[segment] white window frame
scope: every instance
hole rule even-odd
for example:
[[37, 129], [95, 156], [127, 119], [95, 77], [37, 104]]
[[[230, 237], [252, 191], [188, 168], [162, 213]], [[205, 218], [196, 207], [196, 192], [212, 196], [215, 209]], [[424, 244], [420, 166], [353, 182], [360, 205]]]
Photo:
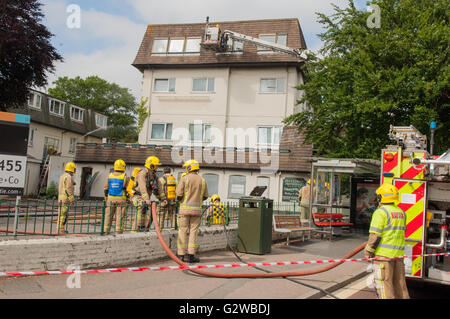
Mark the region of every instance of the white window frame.
[[217, 185], [207, 184], [208, 191], [210, 195], [211, 196], [219, 193], [220, 178], [219, 174], [211, 173], [206, 173], [201, 176], [206, 180], [204, 181], [207, 181], [209, 176], [213, 177], [217, 182]]
[[[195, 142], [210, 143], [211, 141], [211, 134], [212, 124], [204, 123], [190, 123], [188, 128], [189, 132], [189, 141], [191, 142]], [[202, 127], [202, 137], [201, 141], [195, 139], [195, 126], [199, 126], [200, 124]], [[209, 127], [209, 139], [206, 138], [207, 127]], [[194, 136], [191, 135], [191, 124], [194, 128]]]
[[75, 154], [77, 142], [78, 139], [74, 137], [70, 137], [69, 151], [67, 151], [71, 154]]
[[[170, 38], [169, 41], [168, 45], [167, 52], [169, 55], [180, 55], [184, 54], [185, 50], [186, 40], [186, 38], [176, 37], [172, 38]], [[181, 50], [177, 51], [171, 51], [171, 46], [173, 42], [178, 42], [183, 40]]]
[[[40, 94], [35, 92], [31, 92], [28, 97], [28, 106], [34, 109], [36, 109], [41, 110], [42, 104], [42, 100], [43, 96]], [[39, 103], [36, 102], [37, 100], [38, 97]], [[31, 98], [32, 96], [32, 100]]]
[[[262, 125], [257, 127], [258, 131], [257, 138], [257, 142], [259, 146], [275, 147], [279, 147], [281, 141], [282, 131], [282, 126], [281, 126]], [[260, 141], [260, 129], [270, 129], [270, 143], [264, 143]], [[275, 130], [279, 128], [279, 136], [278, 143], [275, 143], [275, 135], [276, 137]]]
[[[83, 122], [84, 118], [84, 109], [71, 105], [70, 108], [70, 117], [71, 119], [79, 122]], [[76, 111], [80, 112], [77, 114], [79, 114], [78, 118], [75, 116], [74, 115], [78, 112]], [[82, 118], [79, 118], [80, 117]]]
[[[214, 93], [215, 91], [215, 78], [213, 77], [200, 77], [198, 78], [193, 78], [192, 81], [192, 92], [195, 93]], [[195, 90], [195, 86], [194, 84], [196, 80], [206, 80], [204, 90]], [[212, 89], [209, 88], [212, 86]]]
[[[172, 126], [171, 130], [173, 133], [173, 123], [152, 123], [150, 134], [150, 139], [153, 140], [170, 141], [172, 140], [172, 133], [170, 137], [171, 138], [167, 138], [167, 134], [168, 130], [167, 131], [168, 125], [170, 125]], [[164, 125], [164, 129], [163, 138], [153, 138], [153, 126], [155, 125]]]
[[97, 127], [102, 128], [107, 128], [107, 116], [106, 116], [102, 114], [95, 113], [95, 122]]
[[[49, 101], [49, 110], [50, 114], [51, 114], [63, 117], [65, 112], [66, 103], [56, 99], [50, 98]], [[59, 103], [59, 112], [55, 112], [55, 103]]]
[[[167, 54], [168, 49], [169, 45], [169, 39], [167, 38], [156, 38], [153, 40], [152, 49], [152, 55], [163, 55]], [[155, 51], [155, 42], [157, 41], [165, 41], [165, 50], [163, 51]]]
[[[286, 78], [280, 77], [282, 78], [271, 78], [267, 77], [265, 78], [260, 78], [259, 91], [259, 93], [264, 94], [285, 94], [286, 92]], [[263, 88], [262, 83], [264, 80], [273, 81], [275, 81], [275, 84], [274, 91], [263, 91], [262, 86]], [[281, 81], [283, 81], [283, 90], [279, 89]]]
[[[200, 37], [189, 37], [187, 38], [186, 38], [184, 51], [185, 55], [199, 55], [200, 53], [201, 47], [200, 45], [202, 41], [202, 38]], [[197, 51], [188, 51], [188, 42], [191, 41], [197, 41], [199, 42], [198, 49]]]
[[30, 127], [29, 131], [28, 144], [29, 147], [33, 147], [34, 135], [36, 129]]
[[[45, 136], [44, 139], [44, 155], [50, 146], [51, 146], [55, 148], [57, 152], [61, 152], [60, 147], [60, 142], [59, 138], [52, 137], [48, 136]], [[51, 139], [52, 143], [48, 143]]]
[[[176, 91], [176, 78], [155, 78], [154, 81], [153, 92], [158, 93], [175, 93]], [[156, 82], [158, 81], [167, 81], [167, 88], [164, 90], [156, 90]], [[173, 88], [173, 89], [170, 88], [174, 87]]]
[[[259, 39], [276, 44], [280, 44], [279, 41], [279, 37], [285, 36], [286, 37], [286, 41], [285, 43], [281, 43], [282, 45], [287, 46], [287, 42], [288, 34], [286, 33], [272, 33], [268, 34], [260, 34], [258, 37]], [[278, 53], [268, 48], [258, 46], [258, 53], [268, 53], [266, 52], [273, 53]], [[269, 36], [274, 36], [275, 40], [275, 42], [264, 40], [266, 39], [260, 38], [262, 37], [266, 37]]]

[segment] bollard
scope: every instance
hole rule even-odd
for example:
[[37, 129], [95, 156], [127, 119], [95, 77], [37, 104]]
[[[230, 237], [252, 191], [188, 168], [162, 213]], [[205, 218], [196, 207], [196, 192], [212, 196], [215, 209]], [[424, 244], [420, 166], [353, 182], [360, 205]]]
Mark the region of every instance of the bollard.
[[106, 206], [106, 202], [104, 199], [102, 206], [102, 211], [101, 224], [101, 228], [100, 233], [102, 237], [104, 234], [104, 230], [105, 214]]
[[14, 226], [14, 235], [15, 239], [17, 237], [18, 225], [18, 217], [20, 210], [20, 206], [21, 196], [17, 196], [16, 199], [15, 209]]

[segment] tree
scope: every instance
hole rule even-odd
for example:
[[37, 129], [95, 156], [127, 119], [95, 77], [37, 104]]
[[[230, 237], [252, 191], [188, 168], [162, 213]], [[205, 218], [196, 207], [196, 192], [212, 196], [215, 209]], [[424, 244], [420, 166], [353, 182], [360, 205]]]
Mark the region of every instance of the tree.
[[111, 83], [97, 76], [90, 76], [85, 79], [83, 79], [78, 76], [74, 78], [60, 77], [53, 83], [55, 87], [48, 90], [49, 94], [53, 96], [67, 101], [73, 104], [87, 109], [91, 109], [109, 117], [110, 121], [109, 137], [120, 141], [127, 142], [137, 140], [137, 129], [136, 124], [137, 104], [134, 97], [127, 88], [123, 88], [114, 83]]
[[23, 107], [27, 100], [29, 92], [29, 88], [35, 86], [39, 87], [47, 85], [46, 72], [54, 72], [54, 63], [57, 61], [62, 61], [62, 57], [58, 54], [55, 48], [51, 45], [49, 41], [53, 35], [47, 29], [41, 22], [43, 15], [40, 8], [42, 5], [35, 0], [0, 0], [0, 111], [6, 111], [8, 107], [12, 106], [17, 107]]
[[350, 0], [347, 8], [342, 9], [335, 6], [333, 15], [329, 17], [323, 14], [318, 14], [318, 21], [325, 26], [325, 32], [319, 35], [325, 44], [320, 52], [323, 58], [314, 58], [304, 66], [308, 79], [304, 85], [297, 86], [299, 90], [304, 90], [303, 98], [298, 102], [306, 104], [305, 110], [287, 118], [284, 123], [296, 125], [306, 133], [306, 141], [313, 144], [319, 155], [333, 157], [379, 158], [381, 150], [385, 145], [391, 143], [388, 137], [390, 125], [413, 125], [424, 134], [429, 134], [429, 123], [437, 120], [438, 126], [436, 133], [436, 151], [441, 153], [450, 147], [448, 135], [450, 131], [449, 80], [449, 35], [449, 4], [447, 0], [375, 0], [371, 3], [380, 7], [381, 28], [368, 26], [372, 13], [356, 9], [352, 0]]

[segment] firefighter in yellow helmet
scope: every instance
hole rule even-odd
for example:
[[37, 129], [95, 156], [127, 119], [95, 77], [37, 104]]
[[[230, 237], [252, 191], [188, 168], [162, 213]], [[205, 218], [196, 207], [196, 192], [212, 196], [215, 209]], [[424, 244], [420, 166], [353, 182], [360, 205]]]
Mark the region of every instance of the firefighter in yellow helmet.
[[68, 162], [65, 167], [65, 173], [60, 176], [59, 183], [59, 192], [58, 197], [59, 209], [57, 225], [57, 230], [58, 234], [68, 233], [65, 229], [65, 225], [67, 224], [69, 206], [74, 204], [74, 186], [75, 184], [73, 176], [76, 171], [76, 165], [72, 162]]
[[171, 174], [171, 170], [168, 166], [163, 169], [163, 176], [159, 180], [161, 187], [159, 190], [160, 196], [160, 200], [159, 204], [157, 208], [157, 216], [160, 229], [164, 228], [164, 220], [166, 219], [170, 220], [171, 228], [175, 230], [176, 204], [177, 206], [176, 197], [176, 193], [177, 181], [175, 177]]
[[[369, 231], [369, 238], [365, 250], [365, 258], [382, 257], [404, 257], [406, 222], [406, 214], [395, 204], [399, 198], [399, 192], [397, 188], [389, 183], [385, 183], [376, 190], [377, 197], [380, 204], [377, 210], [373, 213]], [[403, 258], [394, 259], [374, 261], [374, 271], [378, 294], [379, 299], [409, 299], [409, 295], [405, 279], [405, 268]]]
[[229, 222], [225, 221], [227, 213], [227, 209], [223, 203], [221, 203], [220, 195], [216, 194], [211, 197], [211, 203], [210, 207], [209, 207], [206, 215], [207, 225], [221, 225], [225, 223], [229, 224], [227, 223]]
[[202, 212], [202, 202], [209, 197], [206, 182], [198, 173], [200, 166], [198, 162], [194, 160], [190, 160], [183, 165], [186, 170], [186, 175], [180, 181], [176, 190], [177, 199], [180, 200], [180, 207], [178, 217], [178, 229], [177, 250], [177, 254], [181, 260], [190, 263], [195, 263], [201, 261], [196, 255], [198, 244], [198, 230], [200, 225]]
[[125, 174], [126, 164], [122, 159], [117, 159], [114, 164], [114, 172], [110, 173], [104, 185], [104, 192], [106, 200], [106, 204], [104, 224], [104, 233], [109, 234], [114, 215], [116, 215], [115, 227], [116, 233], [122, 233], [124, 229], [124, 225], [125, 221], [127, 204], [126, 194], [126, 188], [129, 182], [129, 177]]
[[132, 224], [132, 231], [135, 232], [138, 230], [147, 229], [150, 227], [151, 215], [151, 200], [150, 200], [152, 193], [160, 200], [164, 200], [166, 198], [161, 198], [160, 191], [162, 187], [157, 177], [156, 172], [158, 168], [161, 164], [158, 157], [150, 156], [145, 160], [145, 168], [141, 170], [135, 178], [135, 182], [133, 187], [134, 195], [132, 198], [132, 202], [137, 210], [136, 220]]

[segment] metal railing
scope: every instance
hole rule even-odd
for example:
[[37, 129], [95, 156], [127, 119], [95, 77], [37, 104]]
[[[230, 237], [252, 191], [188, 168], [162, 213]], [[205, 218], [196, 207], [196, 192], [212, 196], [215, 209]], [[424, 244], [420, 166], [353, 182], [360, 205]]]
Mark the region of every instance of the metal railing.
[[[62, 207], [56, 199], [52, 200], [32, 199], [17, 201], [13, 199], [0, 199], [0, 241], [11, 238], [34, 237], [48, 237], [68, 234], [81, 236], [114, 234], [122, 232], [138, 232], [154, 230], [150, 209], [145, 207], [137, 207], [129, 202], [115, 206], [115, 213], [108, 224], [106, 201], [92, 200], [78, 200], [69, 206], [64, 225], [64, 232], [58, 232], [58, 217]], [[168, 209], [158, 207], [157, 214], [158, 221], [161, 229], [177, 229], [177, 219], [172, 217]], [[228, 224], [238, 224], [239, 214], [239, 202], [226, 202], [223, 220]], [[273, 214], [299, 214], [299, 203], [274, 203]], [[202, 210], [201, 226], [210, 226], [215, 224], [206, 218], [211, 203], [205, 201]], [[120, 213], [122, 208], [124, 212], [123, 221], [123, 227], [119, 227]], [[139, 216], [138, 209], [147, 211]], [[175, 206], [175, 214], [178, 213], [179, 205]]]

